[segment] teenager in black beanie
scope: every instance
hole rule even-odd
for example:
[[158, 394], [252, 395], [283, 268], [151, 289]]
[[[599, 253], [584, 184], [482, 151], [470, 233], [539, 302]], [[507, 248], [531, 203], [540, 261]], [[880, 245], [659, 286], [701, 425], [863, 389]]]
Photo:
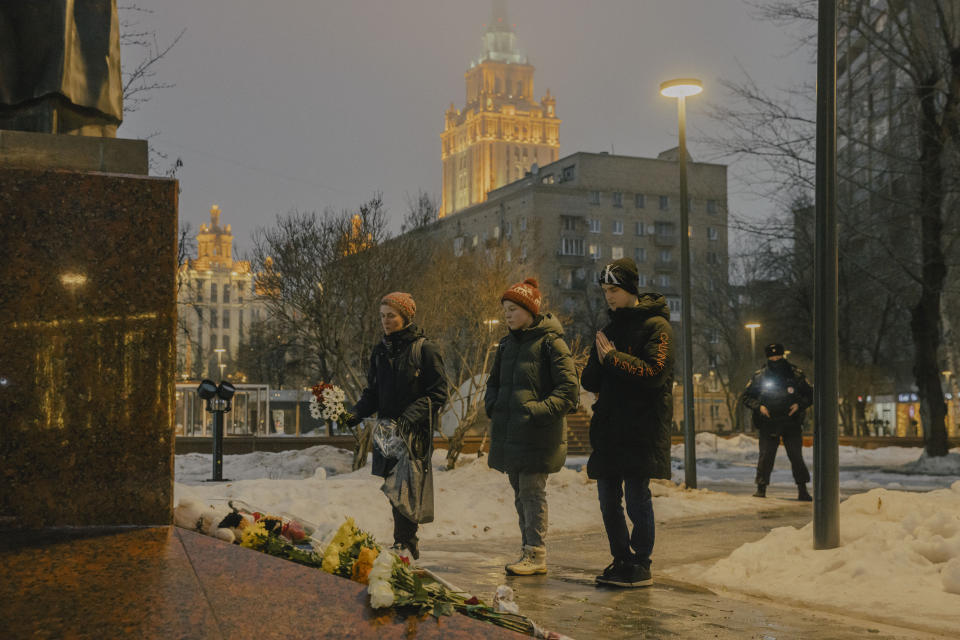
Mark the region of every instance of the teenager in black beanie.
[[[652, 584], [650, 566], [655, 534], [655, 523], [649, 483], [651, 478], [670, 478], [670, 434], [673, 406], [672, 391], [675, 350], [668, 305], [663, 295], [655, 293], [638, 293], [638, 269], [631, 259], [620, 259], [606, 265], [600, 273], [599, 283], [609, 308], [610, 322], [598, 333], [581, 380], [582, 388], [597, 394], [590, 426], [590, 439], [593, 451], [588, 462], [588, 476], [597, 480], [601, 511], [613, 561], [596, 579], [597, 583], [622, 587], [638, 587]], [[633, 530], [629, 532], [624, 513], [624, 499]]]

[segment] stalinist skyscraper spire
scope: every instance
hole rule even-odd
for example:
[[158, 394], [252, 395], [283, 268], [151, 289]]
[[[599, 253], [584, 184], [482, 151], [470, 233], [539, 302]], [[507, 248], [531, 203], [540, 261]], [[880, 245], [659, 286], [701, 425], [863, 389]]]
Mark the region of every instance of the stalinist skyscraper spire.
[[446, 113], [442, 142], [442, 192], [441, 217], [485, 200], [488, 192], [522, 177], [533, 164], [543, 165], [557, 160], [559, 147], [558, 133], [560, 121], [556, 116], [556, 102], [548, 90], [538, 103], [534, 100], [533, 67], [518, 46], [515, 26], [508, 21], [507, 0], [492, 0], [491, 22], [483, 27], [481, 57], [472, 63], [466, 73], [466, 103], [459, 111], [452, 102]]

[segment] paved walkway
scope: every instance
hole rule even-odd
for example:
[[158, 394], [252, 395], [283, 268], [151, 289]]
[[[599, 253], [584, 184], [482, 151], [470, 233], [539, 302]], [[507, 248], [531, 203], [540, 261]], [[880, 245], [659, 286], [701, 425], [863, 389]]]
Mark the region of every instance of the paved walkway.
[[519, 556], [519, 540], [467, 542], [425, 541], [420, 564], [435, 570], [455, 584], [488, 600], [499, 583], [512, 585], [522, 612], [547, 628], [580, 640], [665, 638], [810, 639], [852, 640], [866, 638], [905, 639], [946, 637], [917, 630], [895, 627], [844, 615], [811, 611], [755, 598], [719, 595], [699, 586], [672, 580], [662, 574], [669, 567], [722, 558], [743, 543], [761, 538], [774, 527], [801, 526], [812, 519], [812, 506], [786, 499], [786, 491], [782, 498], [767, 498], [767, 508], [755, 513], [689, 519], [658, 525], [653, 568], [655, 583], [651, 588], [626, 590], [595, 587], [594, 577], [610, 560], [604, 533], [548, 536], [549, 575], [523, 578], [504, 576], [503, 565]]

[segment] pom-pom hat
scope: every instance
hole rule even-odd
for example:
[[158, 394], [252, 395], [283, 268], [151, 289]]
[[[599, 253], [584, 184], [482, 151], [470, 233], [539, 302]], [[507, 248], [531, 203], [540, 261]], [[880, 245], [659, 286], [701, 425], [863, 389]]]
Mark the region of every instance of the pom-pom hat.
[[534, 316], [539, 314], [542, 297], [538, 285], [538, 281], [534, 278], [527, 278], [522, 283], [518, 283], [513, 285], [505, 291], [501, 298], [501, 302], [508, 300], [524, 308]]

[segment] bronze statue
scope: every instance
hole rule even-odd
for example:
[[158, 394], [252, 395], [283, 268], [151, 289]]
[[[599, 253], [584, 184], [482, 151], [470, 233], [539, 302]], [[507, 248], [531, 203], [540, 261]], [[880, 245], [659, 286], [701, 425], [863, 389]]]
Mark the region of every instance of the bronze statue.
[[122, 118], [122, 91], [117, 0], [0, 0], [0, 129], [94, 136], [114, 137]]

